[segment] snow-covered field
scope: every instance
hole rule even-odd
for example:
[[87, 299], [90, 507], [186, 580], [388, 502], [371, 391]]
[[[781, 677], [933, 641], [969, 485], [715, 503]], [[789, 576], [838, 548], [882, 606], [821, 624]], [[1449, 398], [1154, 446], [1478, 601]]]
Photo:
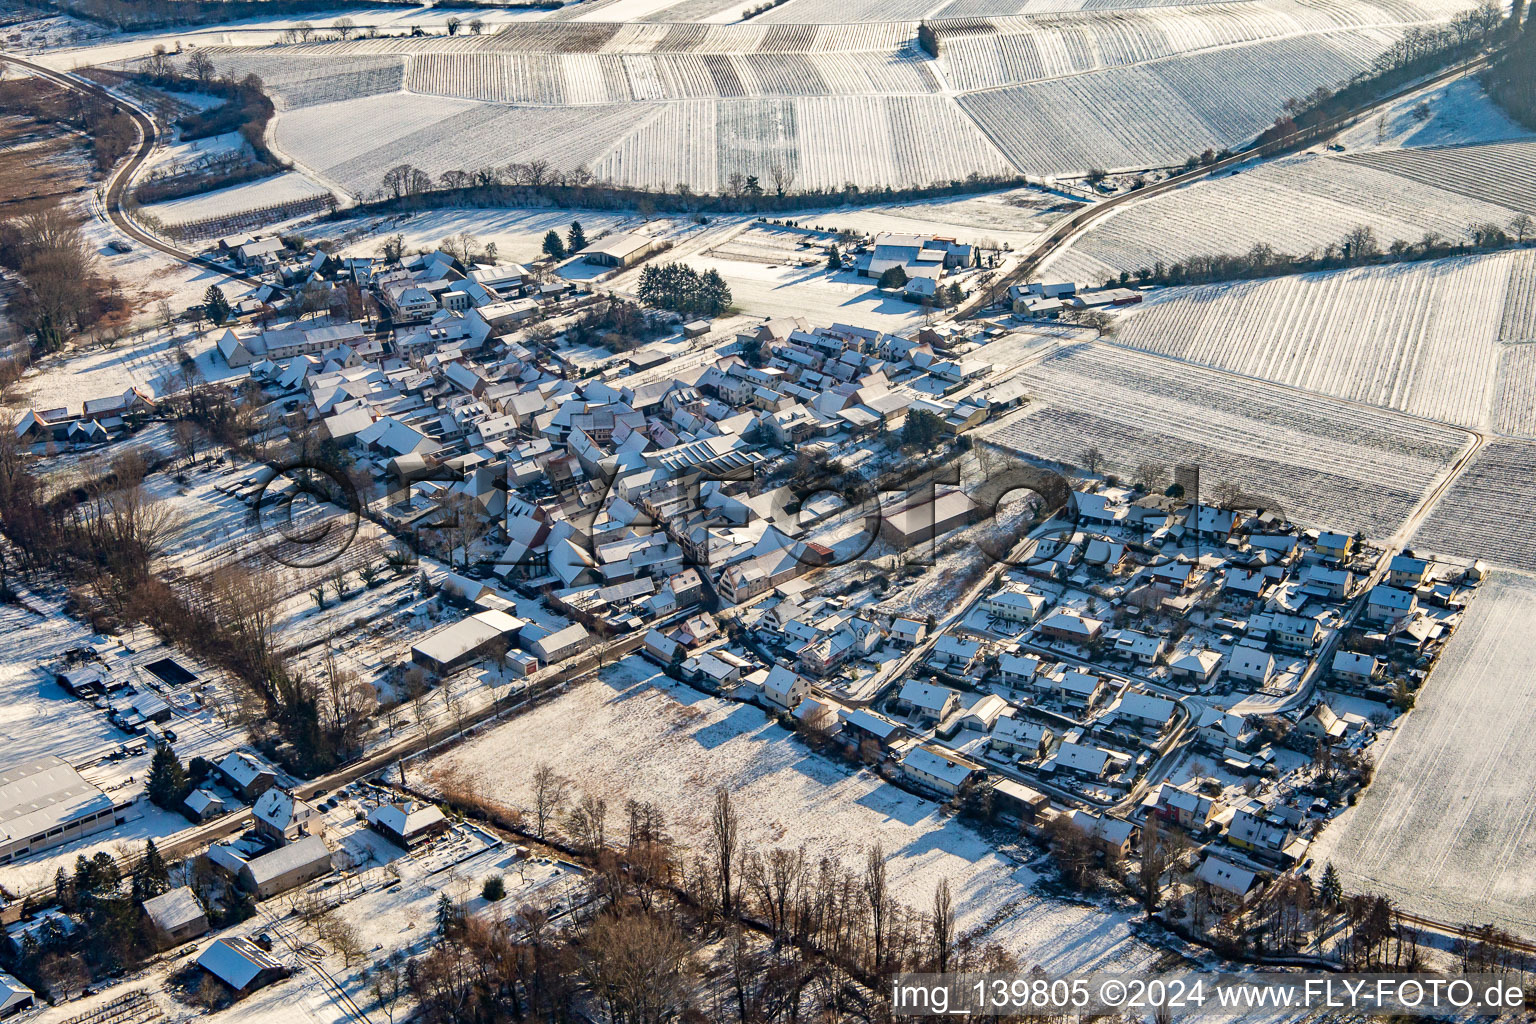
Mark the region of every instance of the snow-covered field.
[[[1391, 104], [1374, 117], [1363, 120], [1339, 134], [1336, 140], [1350, 151], [1394, 149], [1404, 147], [1452, 146], [1532, 138], [1533, 133], [1512, 120], [1492, 101], [1476, 78], [1459, 78], [1406, 96]], [[1427, 108], [1427, 117], [1415, 112], [1422, 105]]]
[[554, 701], [438, 756], [425, 770], [470, 781], [487, 798], [515, 809], [531, 806], [533, 768], [545, 761], [572, 779], [577, 790], [605, 796], [611, 813], [629, 797], [660, 803], [666, 814], [669, 833], [693, 852], [705, 849], [709, 800], [716, 785], [729, 788], [741, 819], [742, 845], [750, 849], [805, 846], [810, 862], [827, 855], [857, 869], [865, 849], [878, 842], [888, 854], [892, 894], [914, 908], [927, 907], [938, 882], [947, 878], [955, 896], [958, 932], [984, 925], [985, 937], [1005, 944], [1024, 960], [1059, 971], [1096, 967], [1145, 968], [1157, 955], [1129, 931], [1135, 913], [1060, 903], [1031, 891], [1033, 872], [999, 855], [976, 832], [942, 813], [939, 806], [807, 750], [757, 708], [705, 696], [673, 682], [634, 655]]
[[1506, 302], [1519, 278], [1515, 272], [1536, 260], [1536, 252], [1527, 251], [1354, 269], [1230, 284], [1171, 289], [1160, 292], [1122, 322], [1118, 338], [1126, 345], [1342, 398], [1469, 426], [1485, 425], [1494, 406], [1500, 358], [1500, 336]]
[[348, 235], [362, 227], [364, 234], [342, 247], [342, 255], [374, 256], [384, 239], [400, 233], [407, 251], [435, 248], [442, 240], [468, 232], [483, 245], [495, 243], [499, 259], [528, 263], [542, 257], [541, 242], [550, 229], [565, 235], [572, 221], [580, 221], [589, 238], [595, 238], [601, 233], [636, 229], [643, 223], [640, 217], [628, 213], [588, 210], [499, 208], [456, 208], [418, 212], [396, 217], [327, 222], [306, 234], [317, 239]]
[[1168, 267], [1200, 255], [1241, 255], [1260, 243], [1288, 255], [1305, 256], [1339, 243], [1345, 232], [1364, 225], [1372, 228], [1384, 249], [1395, 239], [1417, 244], [1428, 232], [1454, 241], [1463, 238], [1469, 225], [1483, 222], [1507, 226], [1516, 214], [1515, 199], [1501, 192], [1483, 199], [1466, 197], [1430, 181], [1415, 181], [1375, 166], [1323, 153], [1310, 153], [1283, 158], [1201, 181], [1116, 210], [1043, 265], [1048, 276], [1092, 284], [1162, 263]]
[[1457, 556], [1482, 558], [1495, 564], [1536, 571], [1536, 539], [1522, 511], [1536, 506], [1536, 442], [1500, 439], [1489, 442], [1436, 506], [1414, 537], [1415, 546]]
[[285, 172], [277, 175], [184, 198], [144, 206], [143, 210], [165, 225], [178, 225], [266, 209], [283, 204], [325, 195], [329, 192], [298, 172]]
[[1317, 863], [1332, 861], [1350, 891], [1385, 892], [1407, 909], [1447, 924], [1495, 922], [1528, 935], [1536, 931], [1536, 815], [1529, 795], [1536, 786], [1536, 645], [1536, 581], [1522, 575], [1496, 572], [1482, 587], [1419, 696], [1417, 705], [1378, 756], [1376, 776], [1359, 803], [1333, 823], [1310, 852]]
[[1374, 30], [1280, 39], [1199, 51], [1150, 62], [962, 95], [960, 103], [1015, 165], [1034, 175], [1080, 175], [1095, 167], [1116, 170], [1175, 165], [1207, 148], [1233, 147], [1257, 134], [1275, 119], [1286, 97], [1308, 94], [1320, 84], [1335, 84], [1366, 68], [1382, 47], [1382, 32]]
[[1405, 179], [1426, 184], [1475, 199], [1500, 204], [1528, 214], [1536, 214], [1536, 141], [1523, 140], [1476, 145], [1423, 149], [1402, 149], [1348, 156], [1344, 158], [1362, 165], [1386, 171]]
[[1019, 376], [1035, 401], [1023, 415], [979, 432], [989, 441], [1027, 456], [1076, 466], [1086, 446], [1097, 446], [1111, 471], [1128, 474], [1145, 463], [1161, 466], [1170, 478], [1174, 465], [1199, 464], [1205, 486], [1228, 481], [1299, 523], [1383, 537], [1395, 532], [1429, 485], [1467, 439], [1464, 432], [1255, 380], [1101, 344], [1081, 344], [1058, 350]]
[[661, 13], [650, 0], [620, 0], [570, 14], [615, 20], [523, 22], [485, 35], [367, 38], [215, 52], [217, 62], [261, 74], [280, 100], [277, 143], [304, 165], [355, 195], [371, 194], [385, 169], [406, 162], [433, 174], [543, 159], [559, 170], [586, 167], [601, 179], [648, 188], [714, 190], [735, 171], [766, 179], [774, 166], [790, 170], [796, 188], [911, 187], [983, 175], [1082, 173], [1092, 166], [1139, 168], [1181, 162], [1189, 153], [1244, 141], [1271, 122], [1286, 98], [1331, 85], [1363, 69], [1408, 26], [1441, 22], [1465, 6], [1465, 0], [1402, 0], [1390, 5], [1357, 0], [1271, 0], [1263, 4], [1176, 5], [939, 23], [940, 55], [932, 60], [914, 45], [915, 20], [929, 11], [930, 3], [872, 10], [797, 0], [748, 23], [729, 25], [620, 23], [624, 10], [643, 18]]

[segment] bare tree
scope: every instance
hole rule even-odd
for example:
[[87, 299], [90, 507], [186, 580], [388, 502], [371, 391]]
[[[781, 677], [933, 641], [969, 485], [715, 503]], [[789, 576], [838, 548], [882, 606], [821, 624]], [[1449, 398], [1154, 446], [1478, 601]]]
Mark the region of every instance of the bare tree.
[[351, 19], [347, 17], [342, 17], [337, 19], [332, 23], [332, 27], [335, 31], [339, 39], [346, 40], [355, 32], [356, 28], [355, 22]]
[[722, 786], [716, 789], [714, 802], [710, 817], [710, 832], [713, 845], [713, 854], [719, 882], [722, 913], [728, 917], [733, 913], [733, 876], [739, 845], [739, 822], [728, 790]]
[[569, 788], [569, 780], [561, 776], [545, 762], [536, 768], [533, 776], [535, 829], [539, 838], [547, 837], [548, 825], [560, 812], [564, 805]]
[[785, 195], [793, 185], [795, 178], [794, 169], [782, 163], [775, 163], [770, 168], [770, 176], [776, 193], [781, 196]]
[[1083, 469], [1091, 475], [1096, 474], [1102, 462], [1102, 455], [1097, 446], [1089, 445], [1083, 449], [1080, 458]]
[[954, 941], [954, 930], [955, 926], [952, 896], [947, 878], [942, 878], [936, 887], [930, 921], [932, 939], [934, 954], [934, 970], [942, 974], [949, 969], [949, 963]]

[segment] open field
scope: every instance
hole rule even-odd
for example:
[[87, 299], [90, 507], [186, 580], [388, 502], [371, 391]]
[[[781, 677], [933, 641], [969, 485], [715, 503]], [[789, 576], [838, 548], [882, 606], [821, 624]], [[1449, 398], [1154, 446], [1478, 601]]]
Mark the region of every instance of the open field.
[[1527, 343], [1503, 346], [1500, 359], [1494, 425], [1499, 432], [1519, 436], [1536, 436], [1536, 344]]
[[1331, 155], [1310, 153], [1283, 158], [1189, 185], [1114, 212], [1044, 266], [1051, 276], [1097, 285], [1105, 279], [1155, 266], [1160, 261], [1169, 267], [1195, 256], [1246, 253], [1253, 245], [1265, 244], [1282, 253], [1304, 256], [1338, 243], [1346, 232], [1358, 226], [1371, 226], [1384, 248], [1397, 239], [1417, 243], [1430, 231], [1450, 240], [1463, 238], [1469, 225], [1480, 223], [1508, 224], [1518, 211], [1496, 198], [1484, 201]]
[[1415, 545], [1446, 554], [1482, 558], [1494, 564], [1536, 571], [1536, 542], [1523, 513], [1536, 503], [1536, 443], [1518, 440], [1495, 440], [1486, 446], [1435, 508], [1414, 537]]
[[986, 441], [1031, 457], [1075, 466], [1088, 445], [1099, 447], [1110, 471], [1127, 474], [1148, 463], [1171, 470], [1174, 465], [1198, 464], [1206, 487], [1227, 481], [1283, 510], [1295, 522], [1381, 537], [1393, 534], [1438, 473], [1446, 467], [1467, 438], [1461, 431], [1248, 379], [1101, 344], [1084, 344], [1062, 349], [1020, 375], [1035, 402], [1023, 415], [981, 434]]
[[1064, 77], [1107, 68], [1153, 62], [1180, 55], [1266, 41], [1292, 40], [1310, 47], [1339, 32], [1354, 34], [1366, 29], [1394, 31], [1409, 23], [1439, 21], [1448, 9], [1441, 1], [1372, 4], [1358, 0], [1268, 0], [1262, 3], [1199, 5], [1161, 5], [1123, 10], [1101, 10], [1011, 18], [939, 20], [933, 23], [947, 80], [958, 90], [969, 91]]
[[[1492, 101], [1476, 78], [1461, 78], [1407, 95], [1392, 103], [1375, 117], [1364, 120], [1340, 133], [1337, 140], [1350, 151], [1377, 151], [1407, 147], [1453, 146], [1532, 138], [1534, 133], [1512, 120]], [[1415, 112], [1421, 104], [1429, 110], [1426, 118]]]
[[1403, 725], [1395, 731], [1359, 804], [1332, 824], [1311, 852], [1317, 862], [1332, 861], [1350, 891], [1385, 892], [1404, 908], [1449, 923], [1498, 923], [1525, 935], [1536, 933], [1536, 817], [1529, 795], [1536, 783], [1536, 649], [1529, 641], [1536, 633], [1536, 581], [1516, 574], [1496, 573], [1482, 586]]
[[928, 907], [937, 882], [947, 877], [954, 894], [958, 934], [980, 926], [984, 939], [999, 941], [1028, 962], [1059, 971], [1114, 965], [1127, 970], [1148, 966], [1157, 955], [1129, 932], [1133, 912], [1055, 902], [1030, 890], [1035, 874], [1004, 857], [970, 828], [943, 814], [939, 806], [809, 751], [759, 709], [701, 695], [670, 680], [637, 656], [631, 656], [557, 699], [439, 755], [424, 770], [440, 778], [455, 776], [493, 801], [515, 808], [530, 807], [534, 767], [545, 761], [573, 779], [575, 790], [603, 795], [612, 814], [630, 797], [657, 802], [665, 812], [668, 831], [690, 854], [704, 850], [710, 796], [716, 786], [728, 787], [739, 813], [743, 848], [804, 847], [811, 864], [825, 855], [856, 869], [867, 846], [880, 842], [888, 855], [892, 895], [912, 907]]
[[1536, 260], [1536, 252], [1518, 252], [1381, 266], [1162, 291], [1122, 322], [1119, 338], [1126, 345], [1338, 397], [1475, 427], [1486, 423], [1494, 403], [1500, 355], [1500, 332], [1506, 300], [1516, 280], [1515, 270]]

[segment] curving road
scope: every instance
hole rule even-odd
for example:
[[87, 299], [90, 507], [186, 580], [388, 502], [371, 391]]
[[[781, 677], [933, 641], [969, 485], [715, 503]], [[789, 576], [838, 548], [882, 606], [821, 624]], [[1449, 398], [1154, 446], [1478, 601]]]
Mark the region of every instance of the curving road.
[[140, 228], [125, 211], [124, 200], [131, 182], [151, 156], [159, 141], [159, 132], [152, 117], [142, 109], [99, 85], [9, 54], [0, 53], [0, 62], [73, 91], [83, 93], [120, 108], [132, 118], [140, 134], [138, 149], [110, 173], [103, 194], [103, 206], [108, 220], [119, 232], [138, 243], [183, 263], [216, 273], [226, 278], [253, 285], [264, 283], [259, 278], [229, 269], [208, 258], [174, 246]]

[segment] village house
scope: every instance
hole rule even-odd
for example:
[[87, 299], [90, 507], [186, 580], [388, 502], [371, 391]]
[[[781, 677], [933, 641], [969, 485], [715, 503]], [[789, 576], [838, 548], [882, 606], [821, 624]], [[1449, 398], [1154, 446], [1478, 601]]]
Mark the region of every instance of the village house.
[[1319, 703], [1297, 723], [1296, 731], [1313, 741], [1321, 741], [1332, 744], [1343, 738], [1348, 728], [1347, 723], [1342, 719], [1325, 703]]
[[1266, 651], [1239, 643], [1232, 651], [1229, 657], [1225, 671], [1225, 676], [1230, 679], [1254, 683], [1261, 687], [1267, 685], [1274, 671], [1274, 657]]
[[1417, 597], [1413, 592], [1383, 584], [1373, 587], [1367, 599], [1366, 617], [1373, 621], [1390, 624], [1398, 622], [1411, 616], [1417, 610]]
[[306, 835], [323, 835], [325, 830], [324, 816], [318, 809], [279, 787], [264, 792], [255, 802], [252, 812], [256, 831], [278, 843], [292, 842]]
[[1069, 819], [1074, 825], [1083, 830], [1099, 849], [1105, 853], [1123, 859], [1131, 854], [1135, 840], [1140, 830], [1135, 824], [1113, 816], [1096, 814], [1085, 810], [1077, 809], [1069, 812]]
[[1220, 653], [1207, 647], [1193, 650], [1188, 650], [1176, 655], [1169, 660], [1170, 675], [1176, 680], [1200, 685], [1209, 684], [1216, 678], [1222, 663], [1222, 657]]
[[916, 716], [922, 721], [939, 722], [945, 720], [959, 708], [960, 700], [958, 692], [950, 688], [934, 685], [913, 679], [906, 682], [893, 703], [894, 708], [901, 713]]
[[763, 696], [769, 703], [777, 707], [793, 711], [810, 693], [810, 685], [806, 679], [783, 665], [774, 665], [769, 671], [762, 684]]
[[161, 950], [193, 940], [209, 931], [209, 923], [205, 910], [190, 887], [182, 886], [142, 901], [142, 910], [158, 946]]
[[1364, 653], [1342, 650], [1335, 653], [1331, 666], [1334, 677], [1344, 682], [1363, 686], [1371, 683], [1379, 667], [1377, 659]]
[[909, 752], [901, 761], [902, 776], [920, 787], [948, 796], [956, 795], [968, 782], [981, 777], [985, 774], [982, 769], [928, 747], [920, 746]]
[[412, 800], [380, 804], [368, 813], [368, 827], [402, 848], [409, 850], [448, 830], [451, 823], [436, 805]]
[[1104, 625], [1102, 621], [1066, 611], [1056, 611], [1039, 622], [1035, 628], [1038, 635], [1047, 640], [1076, 644], [1086, 644], [1096, 639], [1103, 630]]
[[1033, 760], [1045, 755], [1054, 739], [1054, 732], [1046, 725], [1015, 715], [1004, 715], [997, 718], [992, 727], [988, 742], [989, 750], [1006, 757]]
[[261, 763], [256, 757], [242, 751], [233, 751], [217, 764], [217, 768], [228, 784], [238, 792], [243, 799], [253, 801], [278, 783], [278, 778], [275, 770]]

